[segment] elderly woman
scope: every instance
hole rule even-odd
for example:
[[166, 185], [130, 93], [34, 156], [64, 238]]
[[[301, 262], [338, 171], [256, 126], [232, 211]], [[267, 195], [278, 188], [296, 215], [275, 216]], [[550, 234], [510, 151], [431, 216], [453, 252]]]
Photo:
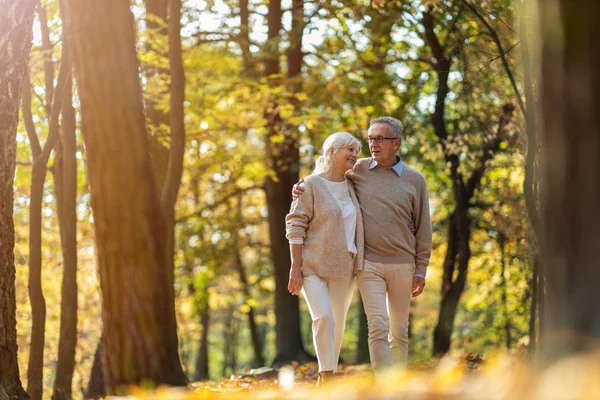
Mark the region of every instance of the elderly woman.
[[293, 201], [290, 212], [286, 217], [286, 236], [290, 242], [291, 266], [288, 290], [295, 296], [302, 291], [312, 318], [313, 340], [319, 364], [319, 384], [323, 384], [336, 371], [341, 347], [346, 318], [353, 294], [355, 273], [362, 270], [364, 239], [361, 210], [353, 186], [345, 176], [345, 172], [353, 168], [360, 150], [360, 142], [349, 133], [341, 132], [330, 135], [324, 142], [321, 156], [318, 158], [314, 172], [304, 180], [304, 194]]

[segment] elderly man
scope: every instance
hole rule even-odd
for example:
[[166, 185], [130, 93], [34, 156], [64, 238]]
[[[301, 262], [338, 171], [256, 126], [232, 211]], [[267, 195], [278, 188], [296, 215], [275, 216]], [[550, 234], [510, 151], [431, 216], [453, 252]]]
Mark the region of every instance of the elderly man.
[[[431, 251], [431, 228], [426, 181], [420, 173], [404, 164], [397, 154], [402, 142], [402, 124], [391, 116], [371, 120], [368, 131], [368, 142], [372, 158], [360, 159], [347, 175], [354, 184], [362, 212], [365, 232], [365, 256], [364, 269], [356, 275], [368, 322], [370, 358], [376, 377], [393, 368], [400, 368], [406, 366], [408, 351], [408, 323], [411, 293], [414, 298], [421, 294], [425, 285], [425, 277]], [[409, 226], [414, 220], [415, 233], [411, 233]], [[294, 195], [302, 194], [302, 188], [296, 187]]]

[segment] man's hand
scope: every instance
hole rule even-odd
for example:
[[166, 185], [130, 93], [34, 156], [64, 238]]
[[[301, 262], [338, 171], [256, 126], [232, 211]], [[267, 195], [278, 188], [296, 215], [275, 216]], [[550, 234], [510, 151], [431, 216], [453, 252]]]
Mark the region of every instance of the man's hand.
[[303, 278], [300, 267], [296, 267], [292, 266], [290, 270], [288, 287], [288, 291], [293, 295], [298, 295], [302, 289], [303, 283]]
[[414, 278], [413, 276], [412, 289], [412, 297], [416, 297], [420, 295], [423, 291], [425, 286], [425, 279], [420, 277], [415, 276]]
[[304, 182], [304, 179], [300, 179], [300, 181], [293, 186], [292, 195], [293, 200], [295, 200], [302, 195], [305, 189], [300, 185]]

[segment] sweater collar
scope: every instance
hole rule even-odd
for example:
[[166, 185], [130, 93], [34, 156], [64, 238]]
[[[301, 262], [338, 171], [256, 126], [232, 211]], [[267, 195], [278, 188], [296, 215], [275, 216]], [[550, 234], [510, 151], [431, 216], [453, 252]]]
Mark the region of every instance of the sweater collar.
[[[390, 167], [386, 167], [382, 166], [384, 168], [390, 169], [394, 170], [399, 177], [402, 176], [404, 165], [401, 158], [397, 155], [396, 154], [396, 159], [397, 163], [394, 165]], [[369, 170], [373, 169], [379, 165], [372, 157], [371, 161], [372, 160], [369, 166]]]

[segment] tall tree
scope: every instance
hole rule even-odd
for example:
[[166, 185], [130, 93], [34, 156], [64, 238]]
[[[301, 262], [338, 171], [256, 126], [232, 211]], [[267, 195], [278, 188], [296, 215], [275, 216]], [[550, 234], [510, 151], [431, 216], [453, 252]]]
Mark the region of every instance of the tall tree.
[[591, 349], [600, 337], [600, 319], [597, 311], [600, 304], [600, 272], [597, 259], [597, 239], [600, 235], [600, 214], [597, 209], [600, 202], [600, 77], [600, 49], [597, 43], [600, 31], [597, 21], [600, 16], [600, 5], [595, 1], [572, 2], [561, 0], [557, 1], [540, 2], [540, 18], [542, 82], [542, 117], [543, 127], [540, 131], [541, 147], [541, 219], [542, 223], [541, 248], [547, 291], [544, 334], [540, 338], [542, 351], [550, 361], [559, 356], [584, 349]]
[[[63, 257], [63, 275], [61, 291], [61, 313], [60, 332], [56, 375], [52, 400], [72, 399], [72, 381], [75, 364], [75, 354], [77, 339], [77, 309], [78, 305], [77, 272], [77, 222], [76, 205], [77, 193], [76, 120], [75, 111], [72, 103], [73, 97], [72, 77], [70, 78], [62, 96], [62, 125], [60, 142], [52, 172], [55, 177], [56, 196]], [[69, 21], [63, 2], [61, 2], [61, 14], [64, 32]], [[66, 33], [63, 37], [63, 46], [70, 48], [70, 39]]]
[[173, 289], [166, 287], [170, 281], [166, 245], [166, 230], [149, 155], [140, 84], [138, 76], [139, 63], [136, 57], [134, 19], [128, 3], [115, 0], [104, 2], [68, 0], [72, 22], [69, 28], [73, 42], [75, 68], [82, 110], [82, 128], [88, 159], [88, 168], [97, 244], [100, 282], [103, 299], [103, 327], [104, 372], [108, 394], [120, 393], [124, 385], [136, 384], [149, 379], [158, 384], [185, 385], [186, 380], [181, 367], [176, 349], [170, 347], [176, 332], [165, 332], [164, 327], [175, 328], [170, 321], [173, 305]]
[[[430, 51], [437, 83], [435, 106], [431, 119], [435, 134], [444, 152], [445, 160], [449, 166], [453, 197], [455, 204], [454, 209], [449, 218], [448, 231], [448, 244], [443, 266], [442, 296], [439, 315], [433, 338], [433, 353], [437, 355], [445, 354], [450, 348], [451, 339], [458, 303], [466, 285], [471, 252], [472, 222], [470, 214], [471, 203], [479, 189], [489, 163], [500, 149], [501, 143], [508, 139], [506, 128], [511, 119], [514, 106], [507, 104], [500, 106], [499, 114], [494, 133], [482, 138], [480, 147], [472, 150], [478, 157], [476, 165], [468, 176], [465, 172], [464, 163], [452, 143], [452, 136], [458, 134], [458, 129], [450, 130], [448, 127], [446, 102], [451, 91], [449, 79], [460, 46], [450, 46], [451, 42], [447, 37], [445, 42], [440, 41], [433, 7], [429, 7], [423, 15], [422, 22], [425, 40]], [[448, 32], [448, 37], [453, 32], [456, 20]], [[460, 18], [460, 7], [455, 18]]]
[[43, 388], [43, 369], [45, 333], [46, 305], [42, 290], [41, 278], [42, 264], [42, 211], [44, 184], [45, 184], [49, 158], [59, 138], [59, 118], [62, 106], [62, 98], [64, 90], [71, 78], [71, 70], [70, 51], [69, 47], [63, 44], [60, 69], [56, 87], [53, 92], [53, 97], [49, 120], [48, 137], [42, 148], [35, 129], [31, 113], [31, 89], [27, 75], [27, 84], [23, 92], [23, 116], [32, 152], [32, 172], [31, 181], [29, 227], [29, 271], [28, 288], [32, 311], [32, 322], [29, 360], [27, 374], [27, 392], [34, 399], [41, 399]]
[[16, 162], [16, 136], [18, 121], [18, 112], [26, 74], [32, 38], [32, 26], [36, 1], [28, 0], [17, 2], [10, 0], [0, 0], [0, 18], [3, 22], [0, 26], [0, 395], [10, 399], [28, 399], [27, 395], [23, 389], [20, 379], [17, 355], [16, 312], [14, 246], [15, 241], [13, 215], [14, 181]]
[[[276, 342], [277, 352], [274, 362], [278, 363], [296, 360], [305, 360], [309, 357], [303, 347], [300, 330], [299, 297], [288, 294], [287, 285], [291, 261], [285, 236], [284, 220], [289, 208], [290, 199], [289, 195], [293, 185], [299, 180], [299, 156], [297, 131], [286, 130], [279, 111], [281, 99], [274, 93], [265, 114], [267, 124], [266, 149], [267, 147], [268, 166], [274, 171], [274, 176], [267, 176], [264, 186], [267, 198], [270, 244], [275, 274], [275, 290]], [[274, 88], [282, 83], [279, 48], [281, 44], [282, 15], [281, 0], [270, 0], [268, 8], [268, 39], [266, 49], [264, 75]], [[292, 28], [290, 34], [290, 46], [288, 52], [288, 78], [293, 91], [297, 86], [303, 60], [301, 47], [304, 22], [303, 1], [295, 0], [292, 6]], [[284, 140], [277, 140], [281, 135]]]
[[160, 204], [165, 224], [166, 234], [167, 279], [164, 283], [167, 294], [165, 298], [166, 324], [161, 326], [169, 353], [169, 364], [173, 374], [185, 379], [178, 352], [178, 346], [177, 327], [174, 298], [174, 291], [175, 205], [181, 184], [185, 147], [184, 103], [185, 99], [185, 78], [182, 55], [181, 30], [181, 0], [169, 0], [168, 35], [169, 50], [170, 94], [169, 123], [171, 129], [170, 136], [170, 147], [165, 179], [160, 198]]

